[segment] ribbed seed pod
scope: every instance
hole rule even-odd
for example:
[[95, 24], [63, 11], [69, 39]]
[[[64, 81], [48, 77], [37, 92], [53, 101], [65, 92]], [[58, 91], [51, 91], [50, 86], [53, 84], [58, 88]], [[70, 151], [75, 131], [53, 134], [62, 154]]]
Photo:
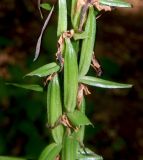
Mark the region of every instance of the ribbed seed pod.
[[63, 141], [62, 156], [62, 160], [76, 160], [77, 156], [78, 148], [79, 145], [77, 140], [73, 137], [68, 135], [69, 136], [65, 136]]
[[89, 69], [91, 62], [94, 46], [95, 41], [96, 27], [96, 19], [94, 9], [92, 5], [89, 9], [88, 17], [87, 20], [85, 28], [85, 32], [87, 32], [87, 38], [83, 39], [81, 51], [81, 53], [79, 67], [79, 75], [82, 76], [86, 75]]
[[[47, 108], [48, 120], [48, 124], [53, 127], [54, 127], [54, 126], [57, 121], [62, 114], [62, 107], [60, 91], [60, 87], [58, 78], [58, 74], [57, 76], [56, 74], [50, 82], [48, 86], [47, 99]], [[62, 143], [63, 133], [64, 132], [63, 127], [62, 125], [57, 125], [59, 126], [55, 126], [56, 127], [52, 129], [52, 136], [56, 143]]]
[[67, 31], [67, 5], [66, 0], [58, 0], [58, 5], [59, 9], [58, 14], [58, 25], [57, 32], [57, 36], [60, 36], [63, 32]]
[[65, 41], [65, 51], [64, 56], [65, 54], [64, 61], [64, 105], [67, 112], [73, 112], [76, 106], [77, 91], [78, 87], [78, 71], [77, 56], [71, 42], [69, 38], [66, 38]]

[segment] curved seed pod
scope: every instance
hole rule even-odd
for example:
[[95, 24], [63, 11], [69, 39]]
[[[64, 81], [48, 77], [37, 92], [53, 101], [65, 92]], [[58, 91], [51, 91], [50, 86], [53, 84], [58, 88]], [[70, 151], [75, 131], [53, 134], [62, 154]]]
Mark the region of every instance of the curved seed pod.
[[53, 127], [52, 132], [52, 136], [56, 143], [60, 143], [62, 142], [63, 132], [63, 126], [61, 125], [55, 126], [55, 124], [58, 120], [59, 118], [62, 114], [62, 107], [60, 91], [60, 87], [58, 78], [58, 74], [57, 76], [56, 74], [50, 82], [48, 86], [47, 99], [47, 108], [48, 120], [48, 124]]
[[79, 67], [79, 75], [82, 76], [86, 75], [89, 69], [91, 63], [92, 55], [94, 47], [95, 40], [96, 28], [96, 20], [93, 6], [92, 5], [89, 9], [88, 19], [87, 20], [85, 28], [85, 32], [87, 32], [87, 36], [88, 36], [85, 40], [84, 38], [82, 44], [81, 53]]
[[62, 146], [61, 144], [51, 143], [53, 144], [48, 145], [42, 152], [38, 160], [55, 160], [56, 156], [58, 155], [61, 150]]
[[58, 25], [57, 32], [57, 36], [60, 36], [63, 32], [67, 31], [67, 5], [66, 0], [58, 0], [59, 5], [58, 3], [59, 8], [58, 17]]
[[62, 152], [62, 160], [76, 160], [78, 149], [78, 145], [79, 147], [78, 141], [72, 136], [68, 136], [70, 135], [64, 137]]
[[73, 112], [76, 106], [76, 101], [78, 86], [78, 70], [77, 57], [75, 51], [69, 38], [66, 38], [65, 41], [65, 51], [64, 68], [64, 104], [66, 111], [71, 112]]

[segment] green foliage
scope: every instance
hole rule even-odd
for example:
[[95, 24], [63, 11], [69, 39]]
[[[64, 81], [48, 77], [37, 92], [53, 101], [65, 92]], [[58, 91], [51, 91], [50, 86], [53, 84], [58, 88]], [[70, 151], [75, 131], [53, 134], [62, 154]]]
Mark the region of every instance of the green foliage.
[[67, 113], [67, 115], [69, 119], [72, 123], [74, 126], [79, 126], [77, 127], [84, 125], [92, 125], [92, 124], [88, 118], [87, 119], [86, 115], [81, 112], [77, 110], [75, 110], [75, 111], [71, 113]]
[[113, 0], [115, 1], [109, 0], [99, 0], [99, 3], [103, 5], [105, 5], [117, 7], [128, 7], [126, 8], [131, 7], [133, 6], [129, 3], [125, 2], [121, 0]]
[[90, 149], [86, 148], [85, 150], [86, 150], [86, 154], [85, 151], [83, 149], [80, 149], [79, 153], [78, 154], [78, 159], [81, 160], [103, 160], [102, 156], [100, 156], [96, 154], [92, 151]]
[[25, 158], [21, 158], [11, 157], [4, 156], [0, 156], [0, 160], [27, 160]]
[[133, 86], [129, 84], [124, 84], [110, 81], [104, 80], [103, 79], [89, 76], [84, 76], [80, 78], [79, 77], [79, 82], [89, 85], [102, 88], [111, 88], [109, 89], [116, 88], [130, 88]]
[[58, 71], [59, 71], [60, 67], [61, 66], [57, 65], [55, 62], [51, 63], [50, 63], [43, 66], [25, 75], [28, 76], [32, 76], [45, 77]]
[[[113, 82], [109, 81], [99, 78], [95, 77], [87, 76], [93, 57], [93, 53], [96, 35], [96, 21], [97, 15], [100, 11], [100, 8], [104, 9], [102, 5], [105, 5], [109, 10], [111, 6], [122, 7], [132, 7], [129, 3], [124, 2], [120, 0], [100, 0], [98, 6], [96, 3], [88, 2], [84, 4], [80, 4], [77, 7], [77, 1], [72, 0], [71, 7], [71, 11], [70, 24], [67, 18], [67, 0], [58, 0], [58, 17], [57, 36], [59, 39], [57, 42], [58, 46], [56, 54], [56, 59], [60, 65], [54, 62], [47, 64], [25, 75], [27, 76], [37, 76], [41, 78], [46, 76], [46, 80], [47, 90], [47, 115], [48, 127], [51, 128], [51, 134], [53, 142], [46, 147], [41, 153], [39, 160], [54, 160], [60, 157], [61, 160], [85, 160], [89, 159], [98, 160], [104, 159], [90, 150], [84, 147], [81, 150], [81, 143], [83, 145], [84, 130], [86, 125], [92, 125], [92, 124], [85, 114], [85, 104], [82, 108], [84, 101], [84, 94], [87, 95], [88, 93], [88, 89], [86, 85], [89, 85], [101, 88], [131, 88], [133, 85]], [[18, 129], [22, 131], [29, 137], [32, 137], [29, 144], [35, 143], [37, 146], [37, 141], [33, 142], [39, 135], [35, 127], [32, 123], [27, 123], [27, 121], [23, 121]], [[43, 33], [52, 15], [54, 8], [54, 6], [51, 8], [49, 4], [45, 3], [40, 5], [43, 9], [50, 10], [50, 12], [42, 28], [41, 34], [38, 39], [34, 61], [38, 58], [40, 50], [41, 41]], [[7, 83], [7, 84], [26, 89], [43, 92], [43, 88], [39, 85], [27, 84]], [[34, 121], [38, 115], [36, 110], [35, 116], [30, 119]], [[94, 68], [99, 69], [97, 61], [94, 65]], [[71, 24], [73, 29], [74, 30], [66, 30]], [[13, 160], [10, 158], [6, 160]], [[39, 153], [35, 153], [36, 156]], [[48, 80], [50, 82], [47, 84]], [[28, 116], [30, 117], [30, 113]]]
[[22, 88], [30, 90], [42, 92], [43, 90], [43, 89], [40, 85], [32, 84], [21, 84], [11, 83], [7, 83], [7, 85], [10, 85]]
[[50, 9], [51, 11], [51, 7], [49, 3], [43, 3], [39, 5], [41, 6], [40, 7], [44, 9], [49, 11]]
[[59, 144], [53, 143], [49, 145], [44, 149], [39, 158], [39, 160], [48, 160], [46, 159], [50, 160], [54, 160], [61, 150], [62, 146], [61, 144]]

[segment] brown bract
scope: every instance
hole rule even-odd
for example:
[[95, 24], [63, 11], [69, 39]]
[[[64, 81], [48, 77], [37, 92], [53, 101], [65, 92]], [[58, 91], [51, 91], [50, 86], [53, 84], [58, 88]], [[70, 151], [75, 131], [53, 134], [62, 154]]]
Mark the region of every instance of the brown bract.
[[56, 58], [59, 62], [61, 67], [61, 71], [63, 69], [64, 61], [64, 57], [63, 59], [62, 53], [64, 45], [65, 38], [72, 38], [74, 34], [74, 30], [69, 30], [71, 31], [67, 31], [62, 34], [59, 38], [57, 46], [58, 49], [56, 53]]
[[57, 73], [54, 73], [52, 74], [47, 77], [46, 78], [44, 81], [44, 86], [46, 86], [49, 80], [50, 81], [51, 81]]
[[77, 98], [77, 106], [80, 111], [80, 107], [83, 99], [84, 94], [87, 95], [91, 94], [87, 87], [88, 86], [82, 85], [84, 84], [79, 84]]
[[66, 128], [67, 126], [67, 130], [69, 134], [71, 133], [71, 129], [72, 129], [76, 132], [77, 132], [79, 128], [72, 125], [71, 123], [65, 114], [63, 114], [60, 118], [60, 123], [64, 125]]
[[94, 69], [99, 77], [100, 75], [101, 77], [102, 72], [101, 67], [94, 54], [93, 52], [92, 60], [92, 64], [91, 65]]

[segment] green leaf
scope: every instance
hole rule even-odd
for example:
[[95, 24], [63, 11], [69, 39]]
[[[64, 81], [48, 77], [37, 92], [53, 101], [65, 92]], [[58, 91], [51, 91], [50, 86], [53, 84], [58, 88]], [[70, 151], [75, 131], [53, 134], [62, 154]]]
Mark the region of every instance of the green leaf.
[[[86, 148], [84, 150], [81, 148], [78, 153], [78, 160], [103, 160], [102, 156], [96, 154], [92, 151], [90, 149]], [[86, 154], [85, 152], [86, 150]]]
[[55, 72], [57, 72], [60, 68], [61, 67], [54, 62], [47, 64], [29, 73], [24, 76], [33, 76], [44, 77], [54, 73]]
[[39, 85], [33, 84], [23, 84], [11, 83], [7, 83], [5, 84], [10, 85], [22, 88], [35, 91], [43, 92], [43, 88]]
[[62, 145], [60, 144], [57, 145], [56, 143], [51, 143], [53, 144], [48, 145], [42, 152], [38, 160], [55, 160], [56, 157], [59, 153], [61, 151]]
[[99, 3], [102, 5], [106, 5], [116, 7], [129, 7], [129, 8], [133, 6], [129, 3], [119, 0], [99, 0]]
[[43, 3], [39, 5], [41, 6], [40, 7], [44, 9], [49, 11], [50, 9], [51, 11], [51, 7], [49, 3]]
[[73, 124], [73, 125], [77, 126], [86, 125], [92, 125], [92, 124], [85, 114], [77, 110], [75, 110], [75, 111], [71, 113], [67, 113], [67, 115], [69, 119]]
[[0, 160], [27, 160], [25, 158], [21, 158], [13, 157], [4, 156], [0, 156]]
[[104, 79], [88, 76], [84, 76], [80, 78], [79, 81], [80, 82], [88, 85], [97, 87], [102, 88], [130, 88], [133, 86], [130, 84], [126, 84], [118, 83], [106, 80], [102, 80]]

